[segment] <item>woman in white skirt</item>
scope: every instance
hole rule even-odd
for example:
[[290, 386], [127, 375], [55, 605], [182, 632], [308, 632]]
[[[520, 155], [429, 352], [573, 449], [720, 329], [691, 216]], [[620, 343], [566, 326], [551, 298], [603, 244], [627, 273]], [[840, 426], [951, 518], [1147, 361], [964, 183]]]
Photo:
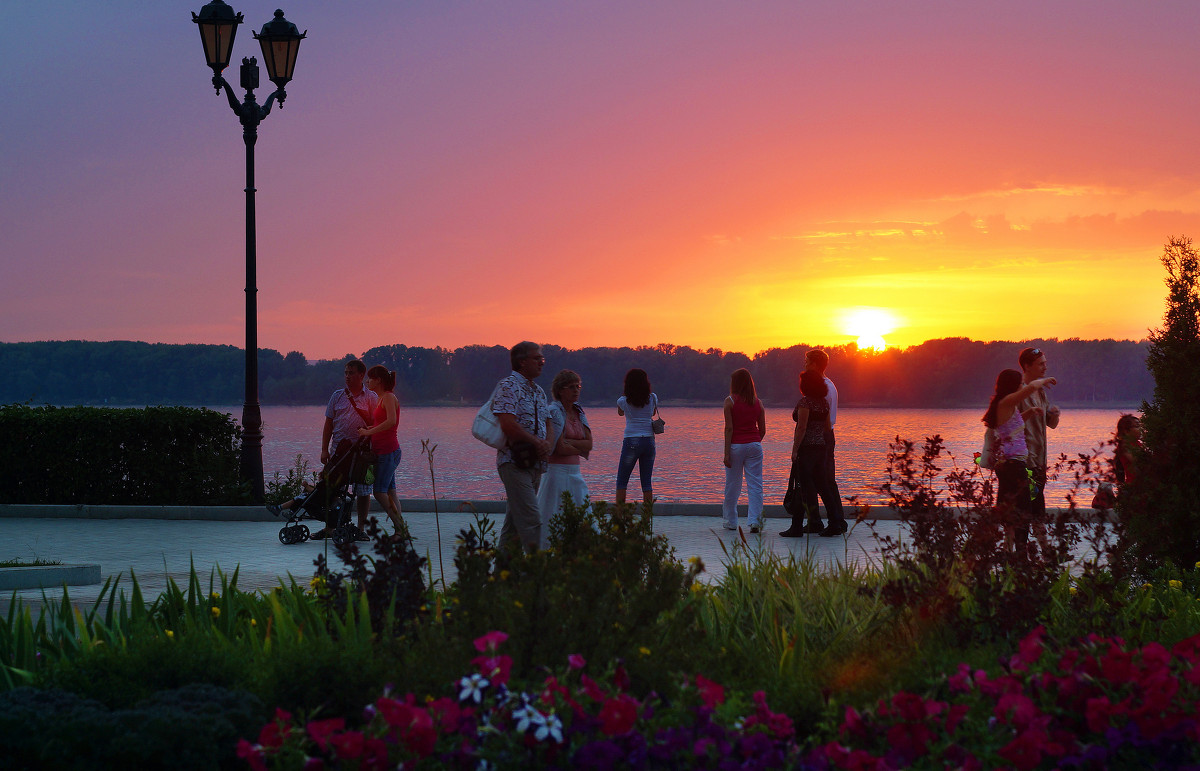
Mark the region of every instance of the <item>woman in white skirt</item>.
[[551, 519], [561, 510], [563, 493], [569, 493], [575, 505], [582, 505], [588, 495], [588, 489], [580, 470], [580, 458], [587, 458], [592, 448], [592, 433], [583, 410], [578, 403], [582, 385], [581, 377], [571, 370], [562, 370], [554, 378], [551, 389], [552, 400], [549, 411], [550, 433], [548, 440], [552, 447], [547, 473], [541, 479], [538, 494], [538, 506], [542, 519], [540, 542], [540, 548], [547, 549]]

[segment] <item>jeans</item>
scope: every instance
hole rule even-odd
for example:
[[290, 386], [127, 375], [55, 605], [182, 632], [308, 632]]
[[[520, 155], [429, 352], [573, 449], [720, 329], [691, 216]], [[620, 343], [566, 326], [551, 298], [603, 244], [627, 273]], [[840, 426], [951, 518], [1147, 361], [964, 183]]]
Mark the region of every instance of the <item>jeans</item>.
[[618, 466], [616, 490], [626, 490], [635, 462], [638, 466], [641, 486], [643, 493], [648, 495], [652, 493], [652, 474], [656, 450], [654, 436], [624, 437]]
[[743, 474], [746, 482], [748, 498], [748, 518], [750, 527], [762, 525], [763, 499], [763, 452], [761, 442], [730, 444], [730, 455], [731, 465], [725, 469], [725, 486], [722, 513], [725, 525], [737, 527], [737, 503], [741, 493]]
[[499, 538], [500, 548], [511, 548], [517, 541], [530, 553], [537, 551], [541, 535], [541, 520], [537, 497], [542, 472], [538, 469], [518, 469], [512, 462], [505, 462], [498, 467], [498, 473], [505, 488], [506, 496], [506, 512]]

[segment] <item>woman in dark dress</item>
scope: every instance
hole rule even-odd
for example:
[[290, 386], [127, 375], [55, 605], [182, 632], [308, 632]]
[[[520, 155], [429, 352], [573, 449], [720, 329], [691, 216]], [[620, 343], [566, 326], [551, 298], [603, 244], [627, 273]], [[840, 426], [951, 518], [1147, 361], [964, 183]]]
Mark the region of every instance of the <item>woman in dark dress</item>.
[[[800, 376], [801, 397], [793, 414], [796, 424], [791, 455], [794, 470], [798, 479], [803, 510], [800, 514], [793, 514], [791, 527], [779, 534], [785, 537], [798, 537], [807, 533], [825, 535], [835, 535], [824, 527], [818, 505], [818, 495], [825, 480], [824, 467], [826, 456], [825, 435], [830, 426], [829, 419], [828, 387], [819, 373], [805, 370]], [[807, 514], [807, 526], [803, 523]]]

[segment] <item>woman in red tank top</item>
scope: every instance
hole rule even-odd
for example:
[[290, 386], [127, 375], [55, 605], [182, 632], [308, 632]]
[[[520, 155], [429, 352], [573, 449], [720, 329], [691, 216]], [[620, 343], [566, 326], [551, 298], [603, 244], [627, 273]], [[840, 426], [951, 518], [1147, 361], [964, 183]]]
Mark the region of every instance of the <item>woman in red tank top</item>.
[[372, 449], [376, 456], [374, 495], [387, 514], [399, 535], [407, 532], [402, 519], [399, 501], [396, 495], [395, 474], [401, 458], [401, 452], [397, 438], [398, 416], [398, 401], [393, 392], [396, 376], [394, 371], [389, 371], [381, 365], [375, 365], [367, 371], [366, 386], [379, 397], [373, 416], [373, 425], [369, 428], [359, 428], [359, 437], [370, 437]]
[[762, 474], [763, 454], [761, 441], [765, 434], [765, 411], [761, 402], [757, 397], [753, 379], [748, 370], [741, 368], [732, 373], [730, 395], [724, 401], [725, 439], [723, 462], [726, 468], [726, 480], [722, 514], [726, 530], [736, 530], [738, 526], [737, 502], [741, 493], [743, 475], [746, 482], [748, 497], [748, 516], [751, 534], [760, 532], [763, 526], [763, 505]]

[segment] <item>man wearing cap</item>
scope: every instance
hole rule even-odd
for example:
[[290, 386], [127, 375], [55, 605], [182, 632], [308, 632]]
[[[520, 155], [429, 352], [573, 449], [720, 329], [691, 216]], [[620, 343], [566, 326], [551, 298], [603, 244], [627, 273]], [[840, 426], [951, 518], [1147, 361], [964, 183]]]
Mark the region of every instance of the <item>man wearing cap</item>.
[[[1046, 508], [1044, 490], [1047, 479], [1048, 456], [1047, 451], [1047, 428], [1056, 429], [1059, 423], [1060, 411], [1058, 407], [1050, 404], [1045, 388], [1039, 388], [1021, 402], [1018, 408], [1024, 418], [1024, 430], [1027, 449], [1027, 465], [1033, 473], [1035, 486], [1031, 503], [1031, 516], [1033, 521], [1044, 521]], [[1039, 348], [1026, 347], [1020, 353], [1018, 359], [1025, 384], [1046, 377], [1047, 361], [1045, 353]], [[1024, 523], [1016, 528], [1016, 543], [1020, 545], [1026, 543], [1029, 532], [1029, 523]]]

